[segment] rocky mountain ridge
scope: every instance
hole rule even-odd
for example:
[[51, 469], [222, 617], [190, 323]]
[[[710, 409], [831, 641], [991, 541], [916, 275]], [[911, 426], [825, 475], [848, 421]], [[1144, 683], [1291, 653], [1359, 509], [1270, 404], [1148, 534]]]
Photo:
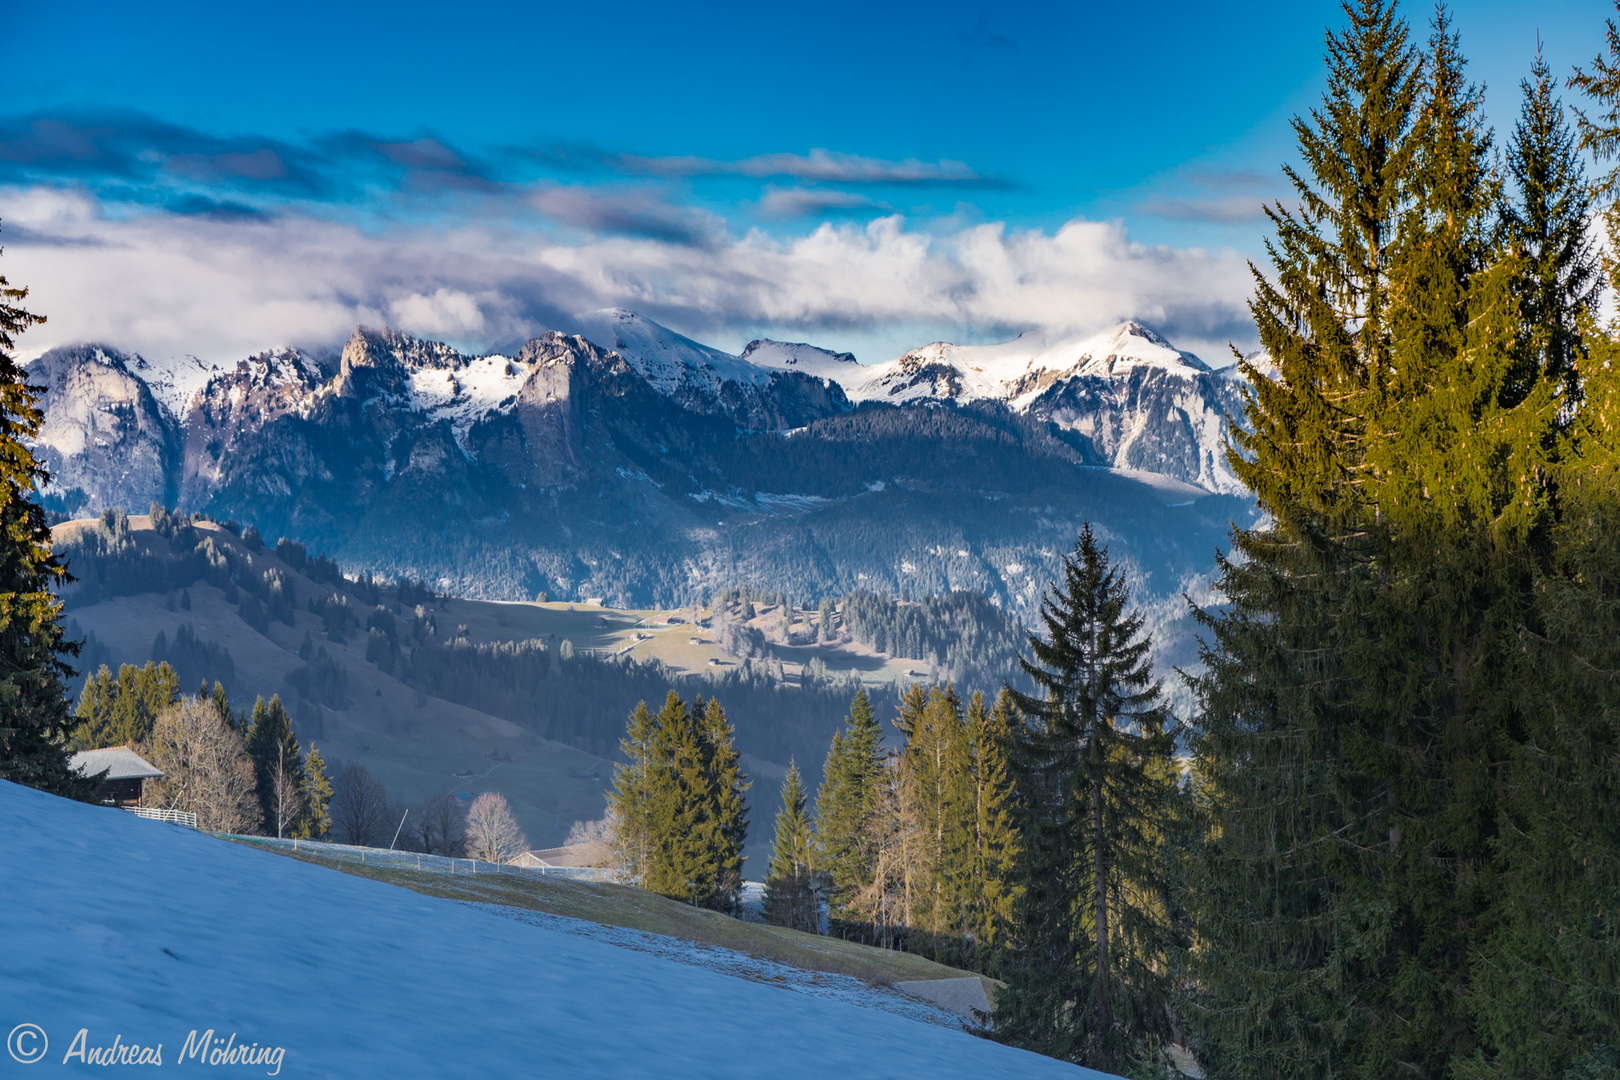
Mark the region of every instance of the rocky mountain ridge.
[[53, 474], [46, 505], [63, 518], [159, 503], [256, 524], [267, 537], [285, 535], [330, 552], [352, 567], [423, 578], [464, 596], [606, 598], [612, 603], [674, 605], [712, 587], [749, 582], [809, 596], [866, 589], [923, 595], [970, 587], [1030, 615], [1081, 521], [1096, 522], [1129, 565], [1143, 595], [1173, 621], [1229, 522], [1252, 512], [1226, 468], [1222, 447], [1225, 417], [1241, 408], [1240, 384], [1134, 323], [1087, 341], [969, 347], [935, 344], [873, 367], [807, 344], [754, 341], [737, 357], [699, 344], [632, 313], [613, 310], [580, 317], [598, 338], [549, 332], [504, 355], [471, 356], [394, 330], [357, 329], [336, 358], [280, 348], [214, 370], [189, 357], [167, 364], [93, 345], [54, 349], [28, 368], [47, 390], [38, 451]]

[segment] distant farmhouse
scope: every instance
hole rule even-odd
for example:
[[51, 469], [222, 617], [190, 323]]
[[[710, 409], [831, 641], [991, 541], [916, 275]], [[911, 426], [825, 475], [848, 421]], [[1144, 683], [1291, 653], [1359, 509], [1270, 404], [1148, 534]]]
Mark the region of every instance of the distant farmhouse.
[[100, 783], [94, 797], [104, 803], [120, 806], [140, 806], [143, 781], [148, 778], [161, 778], [163, 773], [128, 747], [112, 747], [75, 753], [69, 760], [69, 769], [86, 778], [100, 778]]

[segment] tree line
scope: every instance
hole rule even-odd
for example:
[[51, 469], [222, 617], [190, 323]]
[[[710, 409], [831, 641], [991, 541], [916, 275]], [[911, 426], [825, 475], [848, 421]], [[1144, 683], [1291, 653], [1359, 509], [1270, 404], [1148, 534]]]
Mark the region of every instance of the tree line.
[[150, 662], [142, 667], [124, 664], [115, 676], [105, 665], [87, 678], [74, 715], [78, 722], [65, 743], [70, 751], [128, 744], [165, 774], [144, 783], [142, 805], [197, 813], [198, 827], [207, 831], [302, 838], [504, 862], [527, 849], [528, 843], [502, 796], [485, 792], [464, 808], [443, 794], [410, 808], [391, 801], [385, 787], [360, 764], [327, 763], [312, 744], [305, 749], [279, 696], [257, 699], [250, 710], [234, 711], [220, 682], [183, 697], [179, 676], [169, 664]]
[[1596, 321], [1600, 288], [1616, 271], [1589, 239], [1588, 224], [1601, 205], [1612, 251], [1620, 248], [1619, 171], [1587, 184], [1578, 150], [1620, 155], [1620, 28], [1610, 21], [1607, 53], [1569, 80], [1595, 107], [1569, 121], [1548, 66], [1538, 59], [1523, 85], [1520, 117], [1498, 158], [1450, 16], [1442, 6], [1421, 43], [1391, 2], [1355, 0], [1330, 40], [1324, 105], [1296, 122], [1301, 166], [1286, 173], [1299, 202], [1271, 207], [1270, 269], [1255, 271], [1253, 313], [1274, 371], [1245, 360], [1248, 429], [1234, 431], [1229, 459], [1267, 514], [1217, 562], [1222, 606], [1198, 613], [1206, 636], [1191, 726], [1179, 733], [1164, 714], [1122, 581], [1088, 533], [1067, 559], [1021, 662], [1035, 689], [965, 706], [946, 689], [908, 696], [898, 711], [902, 743], [886, 754], [859, 699], [834, 744], [813, 814], [797, 768], [787, 776], [768, 882], [772, 918], [805, 928], [851, 929], [877, 942], [971, 953], [1008, 983], [993, 1015], [993, 1036], [1106, 1070], [1145, 1075], [1167, 1068], [1166, 1045], [1191, 1046], [1212, 1076], [1597, 1077], [1620, 1070], [1620, 938], [1615, 921], [1620, 892], [1620, 617], [1620, 331]]
[[812, 810], [797, 767], [791, 767], [783, 786], [762, 908], [769, 921], [813, 933], [822, 931], [997, 975], [1007, 982], [983, 1031], [999, 1039], [1110, 1071], [1151, 1071], [1164, 1068], [1163, 1048], [1189, 1039], [1175, 1009], [1185, 982], [1175, 971], [1188, 944], [1188, 922], [1176, 887], [1190, 829], [1190, 804], [1174, 754], [1176, 729], [1152, 677], [1141, 617], [1131, 609], [1127, 586], [1087, 527], [1063, 563], [1066, 577], [1049, 592], [1041, 610], [1045, 634], [1028, 634], [1020, 663], [1033, 691], [962, 697], [952, 685], [908, 691], [895, 711], [898, 745], [885, 750], [881, 723], [863, 691], [855, 695], [843, 728], [833, 736]]
[[[1568, 80], [1591, 105], [1570, 119], [1549, 66], [1538, 56], [1521, 88], [1519, 119], [1501, 146], [1483, 118], [1483, 90], [1469, 80], [1461, 39], [1443, 7], [1423, 42], [1388, 0], [1357, 0], [1330, 39], [1323, 106], [1295, 121], [1300, 167], [1286, 172], [1298, 204], [1270, 206], [1270, 268], [1255, 270], [1252, 312], [1274, 373], [1246, 364], [1248, 430], [1233, 432], [1232, 466], [1270, 517], [1263, 527], [1235, 532], [1233, 554], [1217, 566], [1226, 608], [1208, 613], [1192, 771], [1204, 836], [1187, 875], [1194, 936], [1189, 1003], [1211, 1068], [1230, 1076], [1612, 1076], [1620, 1010], [1620, 816], [1615, 813], [1620, 512], [1620, 335], [1596, 321], [1601, 287], [1615, 273], [1587, 234], [1596, 208], [1615, 192], [1615, 174], [1587, 183], [1580, 149], [1610, 158], [1620, 146], [1620, 35], [1609, 21], [1606, 55]], [[1609, 251], [1620, 236], [1620, 218], [1608, 202]]]
[[73, 716], [77, 722], [64, 741], [68, 750], [128, 745], [149, 759], [164, 775], [144, 783], [142, 804], [197, 813], [198, 827], [209, 831], [323, 839], [331, 824], [328, 810], [332, 789], [321, 753], [311, 745], [306, 752], [296, 737], [291, 719], [278, 696], [257, 699], [250, 710], [234, 711], [221, 682], [183, 697], [178, 676], [170, 664], [149, 662], [141, 668], [123, 664], [115, 676], [106, 665], [87, 677]]
[[843, 599], [841, 606], [842, 623], [856, 641], [895, 656], [926, 661], [956, 683], [991, 688], [1006, 682], [1022, 684], [1023, 674], [1016, 660], [1024, 637], [1017, 621], [1002, 611], [980, 591], [958, 590], [942, 596], [923, 598], [915, 602], [903, 602], [888, 596], [859, 591]]

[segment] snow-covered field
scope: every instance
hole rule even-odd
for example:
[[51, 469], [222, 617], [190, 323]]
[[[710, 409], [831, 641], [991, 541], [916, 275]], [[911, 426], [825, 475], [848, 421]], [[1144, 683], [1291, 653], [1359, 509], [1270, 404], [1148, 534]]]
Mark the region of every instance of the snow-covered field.
[[[108, 809], [77, 804], [0, 781], [0, 1029], [9, 1033], [4, 1075], [47, 1076], [94, 1061], [99, 1047], [161, 1047], [164, 1066], [178, 1063], [193, 1032], [188, 1072], [306, 1077], [818, 1077], [1097, 1077], [1102, 1075], [889, 1013], [742, 978], [468, 905], [430, 898]], [[48, 1050], [26, 1069], [12, 1058], [37, 1053], [48, 1038]], [[246, 1046], [259, 1065], [228, 1064]], [[208, 1031], [217, 1040], [194, 1056]]]

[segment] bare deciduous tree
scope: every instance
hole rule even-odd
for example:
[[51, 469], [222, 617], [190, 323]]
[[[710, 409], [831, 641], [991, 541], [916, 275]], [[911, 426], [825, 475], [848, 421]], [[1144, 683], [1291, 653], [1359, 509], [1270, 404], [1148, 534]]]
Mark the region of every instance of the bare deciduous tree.
[[303, 798], [293, 774], [287, 767], [284, 747], [278, 745], [278, 757], [270, 775], [271, 788], [269, 801], [273, 822], [278, 838], [285, 836], [287, 830], [297, 822], [303, 811]]
[[212, 701], [187, 697], [161, 713], [154, 724], [149, 747], [153, 763], [165, 776], [149, 782], [145, 791], [162, 807], [197, 813], [199, 829], [218, 832], [243, 833], [258, 830], [262, 819], [253, 765], [243, 748], [241, 737], [223, 720]]
[[461, 854], [462, 824], [457, 809], [449, 797], [441, 795], [427, 802], [413, 815], [408, 826], [415, 844], [425, 853], [453, 856]]
[[591, 821], [576, 821], [571, 828], [565, 842], [582, 865], [594, 867], [611, 867], [617, 864], [616, 855], [618, 812], [611, 807], [602, 819]]
[[469, 810], [466, 827], [466, 849], [468, 857], [504, 864], [528, 848], [528, 841], [512, 816], [507, 801], [500, 794], [486, 793], [476, 799]]
[[388, 795], [382, 783], [374, 778], [364, 766], [356, 764], [345, 769], [334, 784], [329, 811], [332, 821], [332, 833], [337, 842], [358, 845], [376, 845], [387, 842], [390, 832], [388, 817]]
[[874, 792], [865, 842], [871, 846], [873, 879], [853, 896], [850, 907], [872, 925], [878, 946], [894, 949], [907, 927], [914, 925], [915, 904], [914, 885], [920, 877], [919, 871], [926, 846], [921, 835], [921, 816], [913, 785], [906, 783], [896, 762], [891, 757]]

